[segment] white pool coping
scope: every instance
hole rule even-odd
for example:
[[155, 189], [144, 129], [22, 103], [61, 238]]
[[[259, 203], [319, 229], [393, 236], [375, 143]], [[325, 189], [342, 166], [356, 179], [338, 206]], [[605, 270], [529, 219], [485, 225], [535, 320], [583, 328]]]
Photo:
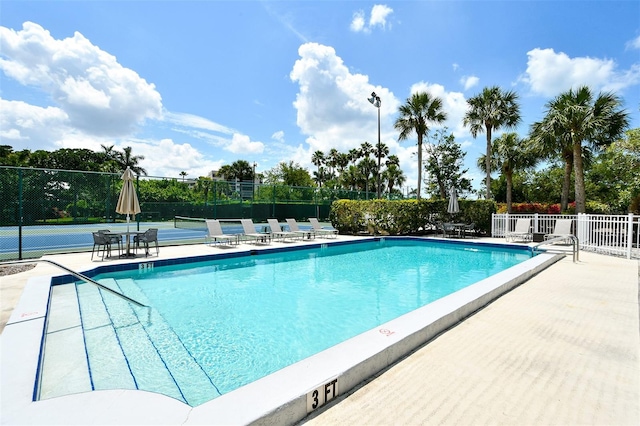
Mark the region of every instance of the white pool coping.
[[544, 253], [366, 332], [197, 407], [191, 407], [179, 401], [160, 394], [136, 390], [93, 391], [33, 402], [34, 386], [44, 330], [51, 276], [32, 278], [25, 288], [22, 296], [0, 338], [2, 359], [1, 390], [2, 424], [170, 424], [294, 424], [308, 415], [308, 394], [317, 389], [333, 390], [332, 385], [337, 378], [337, 394], [344, 394], [470, 315], [562, 258], [562, 255]]

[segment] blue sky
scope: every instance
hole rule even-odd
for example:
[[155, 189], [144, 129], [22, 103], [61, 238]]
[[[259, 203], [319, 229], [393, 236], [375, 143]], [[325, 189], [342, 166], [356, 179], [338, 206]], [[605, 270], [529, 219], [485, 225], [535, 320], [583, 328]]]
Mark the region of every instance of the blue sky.
[[366, 99], [373, 90], [381, 97], [381, 138], [400, 159], [409, 187], [417, 186], [416, 139], [399, 143], [393, 126], [399, 106], [415, 91], [424, 90], [442, 98], [448, 118], [446, 124], [466, 152], [466, 166], [477, 189], [483, 178], [475, 163], [485, 149], [484, 133], [474, 139], [462, 125], [467, 99], [493, 84], [519, 93], [523, 123], [516, 131], [524, 138], [531, 124], [544, 117], [545, 103], [563, 91], [584, 83], [596, 91], [613, 91], [622, 98], [631, 118], [631, 127], [640, 127], [640, 1], [617, 1], [295, 1], [53, 1], [3, 0], [0, 6], [0, 143], [22, 149], [90, 148], [101, 152], [101, 145], [131, 146], [150, 175], [177, 177], [184, 170], [193, 179], [241, 158], [257, 165], [257, 172], [267, 171], [282, 161], [294, 161], [312, 172], [311, 155], [315, 150], [345, 152], [365, 142], [377, 142], [377, 111]]

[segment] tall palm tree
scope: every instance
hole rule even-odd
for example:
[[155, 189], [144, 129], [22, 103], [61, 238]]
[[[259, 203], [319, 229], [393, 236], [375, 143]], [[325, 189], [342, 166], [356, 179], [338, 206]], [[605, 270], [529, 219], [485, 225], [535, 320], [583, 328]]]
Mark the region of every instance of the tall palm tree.
[[502, 127], [509, 128], [514, 128], [521, 122], [520, 107], [518, 103], [518, 95], [512, 91], [504, 91], [498, 86], [491, 87], [485, 87], [481, 93], [467, 100], [469, 107], [463, 119], [464, 126], [469, 126], [471, 134], [475, 138], [478, 133], [486, 132], [486, 145], [485, 162], [486, 178], [485, 182], [486, 186], [486, 198], [490, 200], [491, 196], [490, 186], [491, 182], [491, 150], [492, 132]]
[[378, 143], [374, 148], [374, 153], [377, 160], [376, 183], [376, 190], [377, 198], [380, 198], [381, 194], [381, 172], [382, 174], [381, 165], [381, 160], [387, 157], [389, 153], [389, 149], [387, 145], [383, 143]]
[[[528, 141], [519, 138], [518, 133], [505, 133], [498, 138], [494, 139], [492, 149], [492, 157], [490, 162], [492, 170], [499, 170], [505, 177], [507, 185], [506, 199], [508, 213], [512, 213], [512, 200], [513, 178], [514, 172], [528, 169], [535, 166], [539, 158], [534, 151]], [[486, 167], [486, 160], [482, 155], [478, 162], [479, 167], [484, 171], [484, 167]]]
[[[611, 92], [601, 92], [595, 98], [588, 86], [582, 86], [562, 93], [548, 103], [545, 117], [540, 125], [551, 133], [552, 131], [571, 144], [573, 153], [573, 164], [575, 180], [576, 213], [584, 213], [586, 209], [586, 197], [584, 181], [584, 160], [586, 148], [600, 149], [609, 145], [622, 136], [629, 123], [629, 116], [627, 112], [621, 109], [622, 100]], [[582, 146], [585, 141], [588, 146]]]
[[418, 168], [417, 199], [420, 199], [423, 164], [422, 161], [422, 151], [423, 139], [429, 131], [429, 123], [440, 123], [446, 120], [446, 113], [442, 111], [442, 101], [439, 97], [434, 97], [425, 92], [414, 93], [404, 104], [400, 106], [399, 111], [400, 115], [394, 124], [394, 128], [400, 132], [398, 139], [399, 141], [406, 140], [411, 134], [415, 133], [417, 137], [418, 147]]
[[396, 186], [401, 187], [404, 183], [406, 181], [406, 177], [403, 172], [398, 166], [397, 164], [388, 162], [387, 167], [382, 174], [383, 178], [386, 183], [387, 188], [389, 195], [393, 193], [393, 191]]
[[316, 176], [318, 185], [320, 187], [322, 187], [324, 172], [322, 173], [321, 174], [320, 170], [325, 161], [324, 153], [322, 151], [318, 150], [313, 153], [311, 160], [313, 165], [315, 165], [317, 168]]
[[122, 153], [118, 153], [118, 161], [123, 170], [130, 167], [133, 172], [138, 175], [147, 175], [147, 171], [143, 168], [138, 165], [140, 161], [144, 160], [145, 157], [141, 155], [137, 156], [132, 155], [132, 147], [124, 147]]

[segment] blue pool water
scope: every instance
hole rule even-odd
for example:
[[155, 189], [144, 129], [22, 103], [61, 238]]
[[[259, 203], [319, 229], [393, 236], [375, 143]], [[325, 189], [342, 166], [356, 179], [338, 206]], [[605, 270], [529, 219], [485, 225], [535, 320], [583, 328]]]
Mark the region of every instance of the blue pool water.
[[[364, 243], [335, 245], [290, 251], [279, 251], [200, 262], [194, 264], [156, 267], [152, 271], [119, 272], [96, 276], [99, 281], [117, 286], [119, 290], [152, 306], [151, 323], [146, 322], [141, 312], [127, 305], [116, 307], [113, 300], [106, 302], [118, 343], [127, 357], [127, 364], [132, 380], [113, 374], [109, 379], [101, 379], [98, 363], [104, 361], [105, 337], [94, 334], [102, 327], [91, 327], [93, 307], [80, 303], [85, 331], [88, 356], [96, 388], [115, 386], [103, 381], [116, 380], [116, 386], [144, 389], [166, 394], [195, 406], [235, 389], [377, 326], [530, 258], [528, 251], [410, 239], [387, 239]], [[167, 383], [160, 379], [157, 365], [168, 370]], [[81, 303], [83, 293], [78, 285]], [[115, 297], [103, 294], [102, 299]]]

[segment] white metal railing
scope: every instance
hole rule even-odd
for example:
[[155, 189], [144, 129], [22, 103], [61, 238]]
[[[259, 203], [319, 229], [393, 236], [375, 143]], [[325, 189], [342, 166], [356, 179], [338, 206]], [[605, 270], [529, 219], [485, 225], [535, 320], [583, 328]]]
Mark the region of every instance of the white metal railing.
[[640, 216], [632, 214], [624, 215], [610, 215], [588, 214], [567, 215], [537, 214], [492, 214], [492, 237], [505, 237], [506, 233], [514, 229], [517, 218], [532, 218], [532, 233], [546, 235], [552, 233], [557, 219], [572, 219], [572, 234], [578, 238], [580, 249], [611, 255], [623, 256], [629, 259], [634, 258], [640, 259]]

